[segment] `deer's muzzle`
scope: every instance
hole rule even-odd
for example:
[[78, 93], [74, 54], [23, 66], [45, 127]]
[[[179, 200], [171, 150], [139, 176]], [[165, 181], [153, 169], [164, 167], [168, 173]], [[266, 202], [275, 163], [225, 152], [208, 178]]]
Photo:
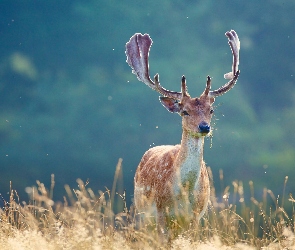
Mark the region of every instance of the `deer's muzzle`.
[[199, 127], [199, 132], [203, 134], [208, 134], [210, 131], [210, 126], [207, 122], [203, 121], [199, 124], [198, 129]]

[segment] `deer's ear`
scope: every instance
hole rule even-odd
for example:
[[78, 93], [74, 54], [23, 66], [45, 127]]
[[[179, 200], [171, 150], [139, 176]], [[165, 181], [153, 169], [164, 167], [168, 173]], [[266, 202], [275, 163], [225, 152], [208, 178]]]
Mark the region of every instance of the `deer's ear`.
[[179, 113], [181, 109], [179, 104], [178, 101], [172, 98], [166, 97], [159, 97], [160, 101], [165, 108], [170, 112], [175, 113]]

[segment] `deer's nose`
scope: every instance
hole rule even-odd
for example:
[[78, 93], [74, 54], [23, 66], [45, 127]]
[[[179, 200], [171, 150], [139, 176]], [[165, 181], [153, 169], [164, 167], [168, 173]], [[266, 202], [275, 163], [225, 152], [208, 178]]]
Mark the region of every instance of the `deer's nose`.
[[206, 134], [210, 132], [210, 125], [206, 122], [202, 121], [199, 125], [199, 127], [198, 125], [200, 133], [205, 133]]

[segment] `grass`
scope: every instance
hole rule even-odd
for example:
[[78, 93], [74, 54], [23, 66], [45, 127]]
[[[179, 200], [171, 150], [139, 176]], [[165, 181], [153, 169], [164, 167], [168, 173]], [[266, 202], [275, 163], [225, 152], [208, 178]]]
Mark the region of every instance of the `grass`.
[[[121, 167], [120, 160], [117, 167], [112, 190], [107, 189], [96, 194], [81, 180], [77, 180], [78, 189], [71, 189], [68, 185], [64, 186], [67, 194], [63, 202], [53, 202], [52, 197], [54, 185], [54, 177], [52, 176], [51, 188], [47, 189], [43, 184], [37, 181], [37, 186], [26, 188], [30, 198], [28, 203], [21, 203], [16, 191], [11, 188], [9, 201], [4, 201], [4, 206], [0, 211], [0, 241], [1, 249], [115, 249], [164, 249], [168, 248], [175, 249], [295, 249], [294, 220], [294, 212], [293, 205], [295, 201], [291, 196], [287, 199], [284, 193], [281, 198], [277, 197], [269, 190], [265, 189], [261, 201], [254, 198], [254, 191], [253, 182], [249, 183], [251, 197], [249, 201], [245, 201], [243, 183], [235, 181], [229, 186], [225, 188], [223, 197], [219, 200], [215, 195], [214, 187], [212, 186], [211, 202], [207, 212], [199, 225], [192, 223], [185, 229], [175, 220], [171, 230], [179, 233], [169, 244], [163, 243], [158, 236], [153, 218], [147, 218], [140, 228], [135, 224], [141, 216], [136, 212], [132, 206], [128, 208], [126, 204], [125, 193], [121, 194], [115, 193], [116, 185]], [[122, 211], [115, 215], [113, 206], [115, 198], [119, 198], [123, 206]], [[284, 206], [291, 207], [291, 216], [284, 210]], [[284, 179], [286, 186], [288, 178]]]

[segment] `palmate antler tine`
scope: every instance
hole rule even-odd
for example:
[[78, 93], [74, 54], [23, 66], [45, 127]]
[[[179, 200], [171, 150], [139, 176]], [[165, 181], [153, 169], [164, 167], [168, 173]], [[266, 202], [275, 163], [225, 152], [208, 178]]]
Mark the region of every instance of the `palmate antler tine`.
[[152, 41], [148, 34], [144, 34], [144, 35], [137, 33], [130, 38], [129, 42], [126, 43], [126, 53], [127, 59], [126, 61], [128, 64], [132, 69], [132, 73], [133, 73], [137, 76], [138, 80], [143, 82], [151, 88], [154, 88], [155, 86], [154, 82], [150, 79], [149, 73], [148, 56], [150, 47], [152, 43]]
[[237, 33], [233, 30], [229, 31], [224, 34], [228, 37], [228, 42], [230, 46], [233, 56], [232, 72], [230, 72], [224, 75], [224, 78], [227, 79], [233, 79], [236, 72], [238, 71], [239, 59], [240, 42]]
[[225, 80], [226, 79], [230, 79], [230, 81], [218, 89], [213, 91], [209, 91], [209, 96], [214, 97], [216, 97], [222, 95], [231, 89], [235, 84], [238, 78], [240, 72], [238, 69], [239, 62], [239, 58], [240, 42], [237, 33], [233, 30], [229, 31], [228, 30], [225, 34], [228, 38], [228, 42], [230, 46], [233, 56], [232, 72], [230, 72], [224, 75]]
[[181, 92], [170, 91], [162, 87], [159, 82], [159, 76], [157, 73], [154, 78], [155, 82], [152, 81], [149, 75], [149, 66], [148, 61], [149, 51], [152, 44], [152, 40], [147, 33], [145, 34], [135, 33], [126, 44], [126, 51], [127, 61], [126, 61], [133, 70], [132, 72], [136, 75], [138, 79], [144, 83], [152, 89], [167, 97], [180, 100], [182, 96]]

